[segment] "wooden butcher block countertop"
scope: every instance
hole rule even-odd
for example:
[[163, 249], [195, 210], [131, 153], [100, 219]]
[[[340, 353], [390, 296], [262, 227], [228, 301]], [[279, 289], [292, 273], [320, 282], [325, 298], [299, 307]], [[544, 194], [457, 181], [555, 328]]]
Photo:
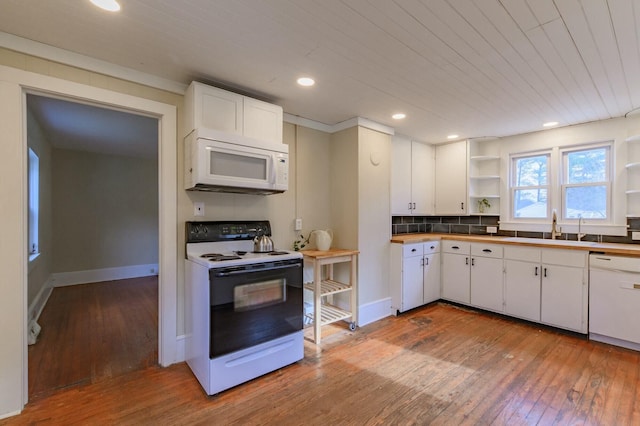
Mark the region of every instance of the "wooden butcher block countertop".
[[546, 248], [558, 248], [602, 253], [610, 255], [619, 255], [640, 257], [640, 244], [597, 243], [596, 242], [542, 239], [517, 237], [508, 237], [473, 235], [451, 234], [421, 233], [416, 233], [412, 234], [399, 234], [392, 237], [391, 242], [399, 244], [409, 244], [437, 240], [450, 240], [500, 244], [511, 245], [522, 245]]

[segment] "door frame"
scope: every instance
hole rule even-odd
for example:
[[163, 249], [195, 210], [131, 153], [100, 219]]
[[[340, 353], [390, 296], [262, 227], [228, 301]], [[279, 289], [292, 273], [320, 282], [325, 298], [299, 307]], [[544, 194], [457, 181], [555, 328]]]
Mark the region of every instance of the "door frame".
[[177, 106], [95, 87], [0, 65], [0, 112], [6, 118], [0, 126], [0, 154], [6, 154], [5, 158], [0, 158], [0, 167], [5, 166], [4, 177], [13, 176], [11, 180], [1, 179], [0, 194], [7, 203], [0, 211], [0, 218], [15, 221], [6, 225], [0, 224], [0, 230], [7, 231], [6, 245], [0, 248], [0, 254], [9, 254], [5, 260], [0, 255], [0, 268], [5, 271], [9, 283], [16, 279], [6, 290], [4, 302], [0, 297], [0, 311], [9, 307], [1, 317], [7, 328], [0, 327], [0, 340], [7, 344], [0, 354], [12, 354], [4, 361], [0, 361], [0, 371], [14, 371], [9, 378], [4, 373], [0, 386], [0, 400], [6, 400], [6, 405], [0, 402], [0, 418], [7, 414], [20, 412], [28, 400], [27, 300], [28, 267], [27, 196], [28, 190], [26, 108], [26, 92], [58, 97], [157, 118], [159, 127], [158, 151], [159, 219], [159, 283], [158, 360], [163, 367], [178, 362], [177, 314]]

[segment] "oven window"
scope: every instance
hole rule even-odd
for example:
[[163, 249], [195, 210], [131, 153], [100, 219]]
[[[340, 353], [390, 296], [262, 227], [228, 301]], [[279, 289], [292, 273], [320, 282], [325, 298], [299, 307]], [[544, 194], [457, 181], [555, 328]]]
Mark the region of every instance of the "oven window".
[[275, 279], [252, 284], [240, 285], [234, 287], [234, 311], [244, 311], [256, 309], [286, 301], [286, 279]]
[[216, 151], [211, 151], [210, 156], [210, 175], [223, 176], [263, 180], [267, 180], [267, 159], [263, 157], [256, 157], [249, 155], [240, 155]]

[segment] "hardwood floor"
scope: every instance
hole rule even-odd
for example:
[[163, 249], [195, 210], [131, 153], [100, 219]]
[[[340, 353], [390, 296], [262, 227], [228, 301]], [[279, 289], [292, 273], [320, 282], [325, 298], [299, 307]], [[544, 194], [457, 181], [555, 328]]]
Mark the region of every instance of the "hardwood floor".
[[365, 326], [351, 333], [342, 325], [324, 327], [321, 348], [305, 340], [305, 357], [302, 361], [212, 397], [207, 397], [186, 365], [182, 363], [166, 368], [153, 367], [60, 391], [29, 404], [20, 416], [0, 421], [0, 425], [45, 423], [66, 424], [207, 424], [347, 425], [462, 424], [531, 425], [564, 424], [640, 425], [640, 353], [598, 343], [535, 325], [443, 304], [435, 304]]
[[157, 276], [54, 288], [39, 320], [42, 329], [37, 344], [29, 346], [28, 355], [29, 379], [29, 400], [34, 401], [60, 389], [93, 383], [133, 371], [143, 369], [157, 364], [158, 331], [158, 283]]

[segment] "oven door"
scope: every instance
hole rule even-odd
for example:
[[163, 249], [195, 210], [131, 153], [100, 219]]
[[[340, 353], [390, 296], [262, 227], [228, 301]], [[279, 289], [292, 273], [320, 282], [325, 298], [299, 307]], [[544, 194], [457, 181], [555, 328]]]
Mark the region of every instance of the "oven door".
[[278, 338], [303, 329], [303, 307], [302, 258], [281, 261], [260, 263], [241, 267], [216, 268], [210, 270], [210, 317], [211, 325], [210, 348], [210, 358], [216, 357]]

